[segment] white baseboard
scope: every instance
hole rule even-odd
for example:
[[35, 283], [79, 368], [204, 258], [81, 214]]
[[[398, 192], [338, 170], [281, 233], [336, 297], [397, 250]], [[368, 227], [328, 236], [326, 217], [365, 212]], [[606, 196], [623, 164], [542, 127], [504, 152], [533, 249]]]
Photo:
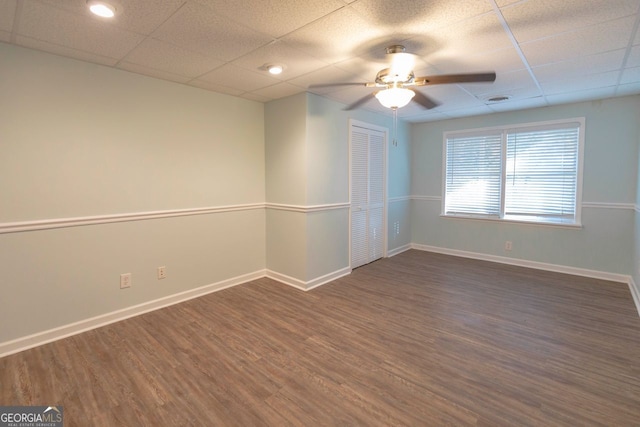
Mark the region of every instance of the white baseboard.
[[488, 261], [542, 270], [562, 273], [592, 278], [628, 284], [636, 307], [640, 316], [640, 290], [633, 280], [632, 276], [620, 274], [553, 264], [499, 256], [432, 246], [417, 244], [410, 244], [413, 249], [462, 257]]
[[266, 270], [266, 277], [267, 277], [282, 283], [293, 287], [303, 291], [308, 291], [310, 290], [347, 275], [351, 273], [351, 267], [346, 267], [341, 269], [306, 282], [281, 273], [276, 272], [272, 270]]
[[412, 249], [412, 245], [411, 244], [407, 244], [387, 251], [387, 257], [392, 257], [408, 250]]
[[108, 313], [73, 323], [6, 342], [0, 344], [0, 358], [12, 354], [74, 335], [152, 311], [179, 303], [214, 292], [264, 277], [266, 273], [265, 269], [239, 276], [212, 284], [193, 289]]
[[297, 279], [287, 275], [276, 272], [272, 270], [266, 270], [266, 277], [287, 285], [306, 292], [306, 286], [304, 281]]
[[489, 261], [506, 264], [568, 274], [605, 280], [624, 283], [629, 283], [629, 276], [627, 275], [612, 273], [560, 265], [513, 258], [480, 253], [416, 244], [411, 244], [412, 248], [425, 251], [481, 260]]
[[107, 325], [149, 312], [179, 303], [264, 277], [268, 277], [307, 292], [314, 288], [351, 273], [351, 269], [347, 267], [306, 282], [269, 270], [261, 270], [221, 281], [216, 283], [204, 286], [154, 300], [62, 326], [6, 342], [0, 343], [0, 358], [35, 347]]

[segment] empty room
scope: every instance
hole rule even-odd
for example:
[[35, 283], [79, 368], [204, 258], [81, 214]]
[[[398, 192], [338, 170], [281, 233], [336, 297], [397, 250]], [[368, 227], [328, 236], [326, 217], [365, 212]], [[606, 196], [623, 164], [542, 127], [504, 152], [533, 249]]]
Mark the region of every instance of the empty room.
[[640, 426], [640, 3], [636, 0], [272, 0], [0, 0], [0, 425], [63, 426]]

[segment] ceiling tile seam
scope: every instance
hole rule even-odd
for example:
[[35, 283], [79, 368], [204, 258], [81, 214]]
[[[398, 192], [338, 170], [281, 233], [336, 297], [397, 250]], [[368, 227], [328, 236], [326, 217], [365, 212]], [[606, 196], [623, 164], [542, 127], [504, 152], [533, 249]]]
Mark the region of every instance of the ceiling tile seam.
[[[202, 74], [192, 79], [191, 76], [182, 76], [191, 79], [190, 81], [196, 79], [229, 63], [221, 58], [203, 54], [203, 53], [186, 48], [180, 45], [173, 44], [173, 43], [158, 39], [152, 36], [145, 36], [142, 41], [135, 46], [126, 54], [121, 58], [115, 66], [119, 66], [122, 62], [126, 62], [128, 56], [139, 46], [144, 42], [151, 39], [159, 42], [167, 44], [184, 51], [199, 55], [211, 59], [222, 62], [222, 64], [210, 69]], [[147, 65], [132, 62], [133, 64], [145, 66]], [[147, 67], [150, 68], [154, 67]]]
[[14, 11], [14, 18], [12, 23], [12, 27], [10, 35], [10, 43], [16, 43], [16, 39], [18, 34], [19, 28], [23, 7], [23, 2], [17, 0], [16, 7]]
[[516, 51], [524, 64], [527, 71], [533, 80], [536, 86], [542, 95], [543, 98], [546, 105], [550, 105], [547, 98], [527, 59], [518, 42], [505, 19], [500, 8], [497, 4], [495, 0], [489, 0], [500, 22], [508, 37], [511, 41]]
[[[490, 15], [494, 13], [493, 9], [488, 11], [484, 12], [474, 15], [465, 17], [458, 20], [453, 20], [449, 22], [446, 22], [441, 25], [433, 27], [431, 31], [436, 32], [444, 28], [450, 27], [462, 24], [468, 21], [474, 21], [481, 17]], [[410, 37], [413, 38], [415, 37]]]
[[285, 34], [275, 37], [271, 36], [273, 35], [269, 35], [269, 37], [273, 37], [275, 41], [279, 41], [284, 38], [292, 34], [313, 24], [333, 14], [346, 8], [350, 8], [356, 12], [352, 7], [352, 4], [346, 4], [334, 10], [317, 18]]
[[153, 34], [187, 4], [185, 0], [180, 7], [179, 7], [155, 28], [147, 34], [143, 34], [135, 33], [143, 36], [142, 40], [134, 46], [124, 55], [120, 58], [118, 60], [114, 67], [118, 67], [122, 62], [126, 61], [127, 57], [144, 42], [151, 38], [153, 38]]
[[[268, 34], [264, 34], [273, 39], [268, 42], [252, 50], [230, 60], [225, 62], [221, 65], [211, 69], [197, 76], [186, 82], [187, 83], [191, 83], [192, 81], [200, 79], [203, 76], [224, 66], [228, 65], [232, 65], [239, 68], [256, 73], [256, 69], [247, 67], [234, 63], [236, 61], [245, 57], [253, 54], [264, 48], [282, 41], [278, 38], [274, 38]], [[296, 86], [300, 86], [289, 82], [292, 78], [291, 79], [279, 78], [274, 76], [279, 82], [272, 85], [266, 86], [259, 89], [263, 89], [283, 82], [287, 82]], [[325, 64], [327, 67], [331, 65], [324, 62], [316, 58], [317, 59]], [[293, 78], [300, 77], [310, 73], [306, 73]], [[245, 93], [249, 93], [252, 91], [247, 91]], [[214, 58], [214, 59], [222, 60], [218, 58]], [[297, 51], [299, 49], [294, 49]], [[310, 55], [311, 56], [315, 57], [316, 56]]]
[[[165, 70], [160, 69], [146, 65], [130, 62], [129, 64], [137, 65], [144, 68], [162, 73], [169, 75], [173, 75], [177, 77], [181, 77], [189, 79], [189, 76], [182, 75], [177, 73]], [[119, 70], [125, 71], [147, 76], [153, 78], [160, 78], [155, 76], [150, 76], [147, 74], [142, 74], [137, 71], [132, 71], [125, 68], [121, 68], [122, 64], [120, 60], [119, 62], [110, 67], [115, 68]], [[192, 80], [187, 80], [189, 81], [183, 82], [186, 84]], [[176, 82], [172, 80], [168, 80], [168, 81]]]
[[[279, 41], [277, 38], [273, 38], [271, 35], [263, 34], [267, 36], [272, 39], [268, 42], [254, 49], [234, 58], [227, 61], [223, 65], [229, 64], [246, 70], [255, 72], [257, 69], [245, 67], [241, 65], [233, 63], [234, 62], [245, 57], [253, 54], [264, 48], [265, 48], [278, 42]], [[220, 66], [205, 73], [201, 75], [196, 77], [196, 79], [201, 77], [209, 72], [221, 67]], [[278, 78], [275, 75], [274, 78]]]
[[621, 66], [621, 68], [616, 81], [616, 85], [614, 94], [617, 94], [626, 66], [632, 50], [634, 41], [640, 25], [640, 7], [639, 5], [636, 13], [636, 17], [626, 50]]
[[[90, 55], [103, 58], [110, 59], [114, 61], [118, 61], [118, 58], [116, 58], [91, 51], [75, 48], [70, 47], [67, 45], [55, 43], [51, 41], [25, 35], [17, 34], [16, 35], [29, 40], [33, 40], [44, 43], [71, 51]], [[91, 61], [89, 61], [75, 57], [62, 53], [54, 52], [41, 47], [29, 47], [16, 42], [14, 42], [15, 45], [20, 46], [27, 47], [30, 49], [36, 50], [53, 55], [54, 55], [91, 63]], [[99, 65], [110, 67], [115, 67], [115, 65], [108, 65], [100, 63]]]
[[183, 3], [160, 23], [147, 34], [141, 34], [150, 37], [152, 37], [155, 32], [177, 14], [187, 3], [187, 1], [183, 1]]
[[120, 58], [117, 58], [117, 61], [115, 65], [114, 63], [114, 67], [116, 67], [120, 65], [123, 61], [126, 61], [126, 58], [136, 49], [143, 43], [148, 40], [152, 36], [143, 36], [143, 38], [137, 43], [126, 53]]

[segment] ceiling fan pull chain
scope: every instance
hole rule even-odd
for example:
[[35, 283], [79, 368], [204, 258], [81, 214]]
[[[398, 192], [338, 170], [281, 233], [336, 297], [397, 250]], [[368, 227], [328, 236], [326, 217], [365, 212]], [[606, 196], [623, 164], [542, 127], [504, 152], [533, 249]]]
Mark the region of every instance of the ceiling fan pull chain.
[[394, 108], [392, 109], [393, 113], [393, 145], [396, 146], [397, 146], [397, 108]]

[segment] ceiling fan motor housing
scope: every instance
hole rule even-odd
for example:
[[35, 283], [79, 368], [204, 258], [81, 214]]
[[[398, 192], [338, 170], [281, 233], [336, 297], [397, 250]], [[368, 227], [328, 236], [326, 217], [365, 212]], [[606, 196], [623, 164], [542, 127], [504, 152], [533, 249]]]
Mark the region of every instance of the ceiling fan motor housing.
[[396, 83], [400, 83], [407, 84], [412, 83], [415, 77], [413, 71], [411, 71], [407, 74], [403, 73], [402, 75], [397, 73], [392, 73], [390, 68], [386, 68], [379, 71], [376, 76], [375, 82], [381, 85], [387, 86]]

